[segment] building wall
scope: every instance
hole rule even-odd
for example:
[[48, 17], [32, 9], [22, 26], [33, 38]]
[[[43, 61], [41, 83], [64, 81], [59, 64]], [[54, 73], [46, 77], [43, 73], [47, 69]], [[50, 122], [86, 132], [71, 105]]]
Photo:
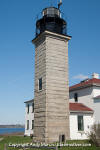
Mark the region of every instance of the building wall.
[[[32, 120], [34, 120], [34, 112], [32, 112], [32, 103], [28, 103], [25, 105], [25, 135], [30, 136], [32, 134], [33, 134], [32, 124]], [[27, 120], [29, 120], [29, 129], [27, 131]], [[29, 104], [29, 113], [27, 113], [27, 105]]]
[[70, 138], [69, 127], [69, 95], [68, 76], [68, 41], [66, 37], [63, 38], [62, 36], [53, 34], [51, 35], [48, 34], [47, 38], [46, 39], [46, 100], [47, 116], [46, 120], [47, 126], [46, 135], [48, 139], [48, 142], [54, 142], [59, 141], [59, 136], [61, 135], [65, 135], [65, 138], [66, 140]]
[[75, 102], [74, 98], [74, 94], [77, 93], [78, 93], [78, 102], [81, 103], [82, 103], [91, 108], [93, 108], [93, 95], [92, 91], [93, 91], [92, 87], [88, 87], [86, 88], [85, 88], [77, 90], [71, 91], [69, 94], [69, 98], [70, 102]]
[[75, 102], [74, 99], [74, 94], [77, 93], [78, 93], [78, 102], [81, 103], [82, 103], [91, 108], [94, 110], [95, 122], [97, 122], [95, 123], [100, 122], [100, 115], [99, 117], [100, 111], [100, 100], [94, 99], [96, 96], [100, 95], [100, 87], [94, 86], [90, 87], [88, 87], [83, 89], [71, 91], [69, 94], [70, 100], [70, 102]]
[[[88, 134], [90, 131], [92, 124], [93, 126], [94, 120], [93, 114], [84, 113], [86, 114], [80, 113], [70, 113], [70, 136], [71, 140], [79, 140], [88, 139]], [[84, 125], [84, 131], [80, 131], [82, 132], [78, 131], [78, 120], [77, 122], [78, 118], [78, 115], [83, 115]]]
[[[45, 36], [42, 36], [38, 37], [34, 43], [35, 45], [35, 79], [34, 96], [34, 141], [38, 142], [42, 141], [40, 142], [45, 142], [46, 126], [46, 38]], [[40, 92], [39, 89], [39, 78], [42, 78], [42, 89]]]
[[94, 86], [93, 87], [93, 98], [94, 106], [93, 110], [94, 108], [95, 121], [97, 124], [99, 122], [100, 124], [100, 99], [95, 99], [95, 97], [100, 95], [100, 87]]
[[99, 87], [95, 86], [93, 86], [93, 98], [99, 95], [100, 95], [100, 85]]
[[[34, 114], [34, 140], [47, 143], [59, 141], [59, 136], [64, 134], [67, 140], [70, 137], [69, 132], [69, 97], [68, 76], [68, 40], [66, 36], [61, 36], [61, 35], [46, 31], [40, 35], [41, 36], [34, 40], [35, 45], [35, 90], [34, 105], [35, 109]], [[43, 88], [40, 92], [38, 89], [38, 79], [41, 78], [42, 76], [43, 82]]]
[[100, 123], [100, 99], [94, 99], [94, 109], [95, 121], [96, 123]]

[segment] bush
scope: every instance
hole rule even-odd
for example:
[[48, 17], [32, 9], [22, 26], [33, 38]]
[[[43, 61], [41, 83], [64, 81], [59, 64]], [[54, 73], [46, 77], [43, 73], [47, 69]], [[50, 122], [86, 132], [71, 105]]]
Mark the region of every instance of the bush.
[[89, 134], [89, 138], [91, 142], [97, 146], [100, 146], [100, 124], [94, 124], [91, 129], [91, 130]]

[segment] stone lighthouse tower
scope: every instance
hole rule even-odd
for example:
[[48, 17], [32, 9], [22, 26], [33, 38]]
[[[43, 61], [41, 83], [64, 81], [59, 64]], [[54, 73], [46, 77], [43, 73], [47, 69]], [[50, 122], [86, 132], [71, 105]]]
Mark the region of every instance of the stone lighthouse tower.
[[68, 36], [66, 31], [67, 25], [66, 21], [61, 18], [61, 13], [59, 9], [59, 8], [52, 7], [48, 7], [43, 10], [41, 19], [36, 21], [36, 36], [33, 40], [32, 42], [34, 43], [35, 47], [35, 80], [34, 101], [34, 140], [38, 142], [41, 142], [50, 143], [59, 141], [59, 139], [63, 141], [69, 139], [70, 135], [69, 130], [69, 97], [68, 76], [68, 42], [71, 38], [72, 37]]

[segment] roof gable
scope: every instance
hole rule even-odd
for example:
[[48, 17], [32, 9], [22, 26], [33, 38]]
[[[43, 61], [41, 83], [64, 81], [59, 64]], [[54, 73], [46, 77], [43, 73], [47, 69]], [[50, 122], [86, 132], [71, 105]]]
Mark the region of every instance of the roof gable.
[[85, 81], [78, 83], [80, 84], [76, 84], [74, 85], [69, 87], [69, 90], [72, 91], [78, 89], [87, 87], [95, 85], [96, 86], [100, 86], [100, 79], [92, 78], [94, 79], [89, 79]]
[[83, 112], [88, 111], [88, 112], [92, 112], [94, 111], [90, 108], [81, 103], [69, 103], [69, 107], [70, 111], [79, 111]]
[[23, 102], [25, 103], [33, 103], [34, 101], [34, 99], [27, 101]]

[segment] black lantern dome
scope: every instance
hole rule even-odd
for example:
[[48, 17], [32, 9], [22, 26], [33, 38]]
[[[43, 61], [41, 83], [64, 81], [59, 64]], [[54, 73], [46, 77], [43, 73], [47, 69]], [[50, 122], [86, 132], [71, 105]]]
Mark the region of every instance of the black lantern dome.
[[42, 18], [38, 20], [37, 19], [36, 26], [36, 36], [38, 36], [38, 35], [46, 30], [49, 31], [56, 33], [65, 35], [67, 34], [66, 30], [67, 26], [67, 24], [65, 20], [61, 18], [61, 13], [59, 9], [54, 7], [49, 7], [44, 9], [43, 8], [42, 14]]

